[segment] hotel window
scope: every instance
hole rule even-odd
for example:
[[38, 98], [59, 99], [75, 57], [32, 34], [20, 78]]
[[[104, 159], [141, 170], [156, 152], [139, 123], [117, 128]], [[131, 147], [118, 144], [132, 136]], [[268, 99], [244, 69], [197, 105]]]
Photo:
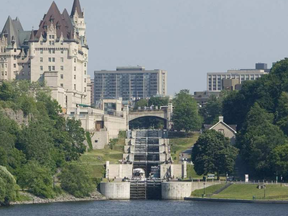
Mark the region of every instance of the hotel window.
[[61, 50], [61, 54], [65, 53], [64, 52], [64, 50]]
[[55, 62], [55, 58], [52, 58], [52, 61]]
[[40, 49], [40, 54], [43, 54], [43, 49]]
[[55, 71], [55, 66], [52, 66], [52, 70]]
[[43, 62], [43, 57], [40, 57], [40, 62]]
[[74, 58], [74, 63], [76, 63], [76, 58]]
[[85, 76], [87, 73], [86, 69], [84, 72]]
[[52, 59], [50, 58], [47, 59], [49, 60], [47, 61], [52, 62]]
[[86, 87], [84, 87], [84, 92], [86, 92]]
[[7, 75], [7, 71], [5, 71], [5, 75]]
[[64, 62], [64, 58], [62, 56], [61, 58], [61, 62]]
[[87, 65], [87, 63], [84, 63], [84, 67], [88, 66]]
[[51, 71], [52, 71], [52, 70], [51, 66], [48, 66], [48, 70]]
[[74, 90], [76, 90], [76, 84], [74, 84]]
[[43, 66], [40, 66], [40, 70], [43, 71]]
[[74, 71], [76, 71], [76, 67], [74, 67]]
[[86, 83], [86, 77], [84, 80], [84, 83]]
[[74, 79], [76, 79], [76, 75], [74, 75]]
[[16, 64], [14, 64], [14, 68], [16, 68]]
[[64, 66], [61, 66], [61, 70], [63, 71], [64, 70]]
[[62, 74], [60, 76], [62, 80], [64, 77], [64, 75]]
[[63, 84], [63, 83], [61, 83], [61, 87], [65, 86]]

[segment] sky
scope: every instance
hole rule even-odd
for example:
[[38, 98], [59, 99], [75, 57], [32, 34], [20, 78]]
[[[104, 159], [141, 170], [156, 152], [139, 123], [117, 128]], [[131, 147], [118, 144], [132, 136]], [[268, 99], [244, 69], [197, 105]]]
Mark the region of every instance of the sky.
[[[89, 74], [94, 78], [94, 70], [115, 70], [117, 66], [143, 66], [147, 69], [162, 69], [168, 71], [168, 94], [173, 95], [183, 89], [188, 89], [192, 92], [206, 90], [206, 73], [211, 72], [224, 72], [231, 69], [246, 69], [255, 67], [255, 63], [260, 62], [268, 63], [269, 68], [275, 62], [288, 56], [288, 0], [283, 0], [80, 0], [82, 8], [84, 8], [87, 27], [87, 36], [89, 47]], [[39, 23], [53, 2], [49, 0], [31, 0], [23, 5], [23, 0], [1, 0], [0, 15], [0, 28], [3, 28], [9, 14], [14, 19], [18, 16], [25, 30], [38, 29]], [[66, 8], [70, 12], [74, 0], [55, 0], [61, 13]]]

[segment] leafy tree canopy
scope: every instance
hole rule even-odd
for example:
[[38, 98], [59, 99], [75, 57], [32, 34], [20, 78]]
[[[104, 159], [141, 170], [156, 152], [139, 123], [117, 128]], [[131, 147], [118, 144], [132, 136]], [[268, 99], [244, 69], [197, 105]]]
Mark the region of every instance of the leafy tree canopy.
[[62, 189], [63, 189], [76, 197], [82, 197], [89, 196], [89, 193], [93, 192], [96, 188], [96, 186], [93, 182], [92, 180], [91, 171], [86, 167], [71, 163], [66, 165], [63, 169], [60, 177], [61, 181], [61, 185]]
[[198, 175], [206, 175], [209, 173], [217, 173], [218, 177], [221, 174], [231, 173], [234, 168], [236, 158], [238, 153], [238, 149], [231, 145], [229, 139], [223, 136], [223, 134], [218, 132], [214, 130], [207, 130], [201, 135], [196, 143], [193, 148], [192, 155], [192, 162], [193, 160], [195, 170]]
[[192, 97], [189, 93], [189, 90], [181, 90], [180, 93], [176, 94], [176, 96], [173, 101], [174, 106], [173, 117], [174, 128], [177, 130], [184, 130], [188, 132], [192, 130], [198, 130], [201, 128], [202, 120], [198, 112], [198, 107], [197, 103]]

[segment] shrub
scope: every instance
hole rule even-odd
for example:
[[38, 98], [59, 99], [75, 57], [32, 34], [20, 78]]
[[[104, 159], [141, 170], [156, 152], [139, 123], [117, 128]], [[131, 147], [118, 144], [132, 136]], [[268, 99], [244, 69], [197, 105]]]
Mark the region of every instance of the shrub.
[[54, 198], [53, 183], [52, 177], [50, 169], [49, 169], [40, 165], [39, 164], [39, 163], [35, 161], [31, 161], [24, 165], [18, 176], [18, 183], [21, 187], [22, 189], [26, 188], [32, 193], [37, 196], [45, 198]]
[[92, 180], [91, 171], [90, 173], [87, 167], [86, 167], [75, 164], [69, 164], [64, 167], [60, 176], [61, 184], [62, 189], [66, 191], [76, 197], [82, 197], [89, 196], [89, 195], [96, 187]]

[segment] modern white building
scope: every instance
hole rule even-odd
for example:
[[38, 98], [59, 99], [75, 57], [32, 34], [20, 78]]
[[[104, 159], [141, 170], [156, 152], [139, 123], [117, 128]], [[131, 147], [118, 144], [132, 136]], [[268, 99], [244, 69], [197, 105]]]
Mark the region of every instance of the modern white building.
[[52, 89], [52, 97], [57, 100], [62, 107], [64, 112], [69, 113], [69, 109], [74, 108], [79, 104], [91, 105], [91, 90], [87, 86], [90, 79], [87, 73], [88, 59], [88, 46], [86, 38], [86, 26], [84, 17], [79, 0], [74, 0], [70, 16], [66, 9], [61, 13], [54, 1], [50, 8], [41, 21], [38, 30], [24, 31], [18, 17], [14, 21], [9, 17], [0, 35], [0, 80], [4, 80], [25, 79], [34, 82], [40, 81], [45, 83]]
[[219, 92], [223, 90], [223, 80], [235, 80], [238, 84], [242, 84], [244, 81], [251, 80], [255, 80], [269, 73], [269, 70], [267, 69], [267, 65], [262, 63], [257, 63], [256, 65], [256, 69], [247, 69], [233, 70], [229, 70], [226, 72], [222, 72], [216, 73], [218, 72], [211, 73], [207, 73], [207, 91], [214, 92]]

